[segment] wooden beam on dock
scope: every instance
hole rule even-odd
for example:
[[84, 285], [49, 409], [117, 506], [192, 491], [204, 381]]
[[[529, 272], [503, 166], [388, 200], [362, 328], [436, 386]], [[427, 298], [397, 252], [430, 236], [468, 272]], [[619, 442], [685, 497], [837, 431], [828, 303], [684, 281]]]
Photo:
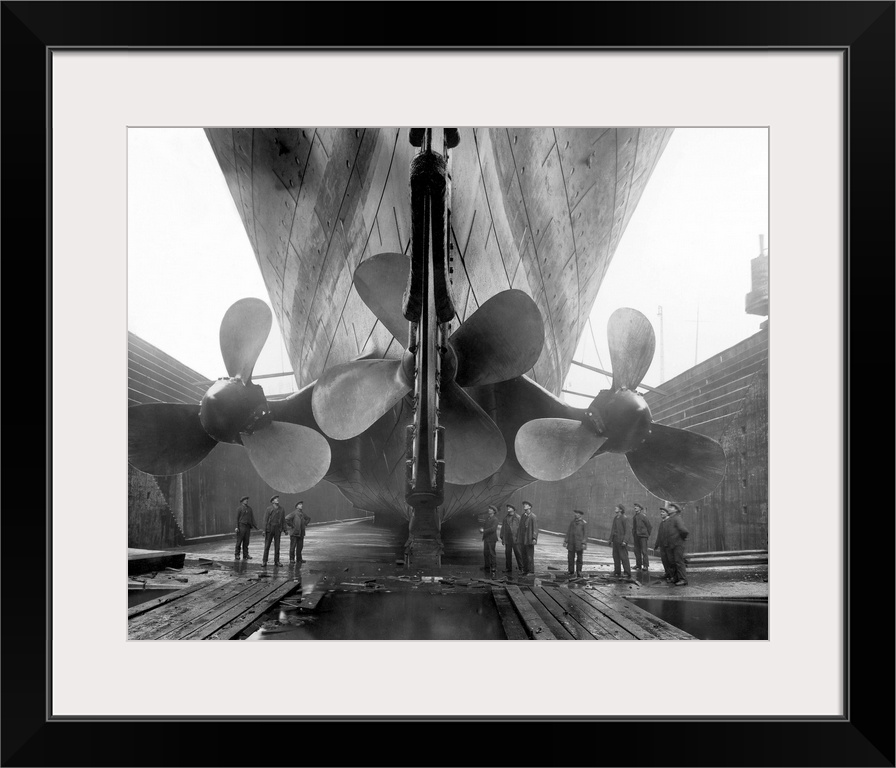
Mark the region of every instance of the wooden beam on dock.
[[505, 587], [492, 587], [492, 593], [506, 636], [508, 640], [529, 640], [526, 629], [515, 610], [511, 601], [506, 592]]
[[157, 608], [163, 605], [182, 598], [195, 591], [208, 585], [210, 581], [201, 581], [179, 590], [174, 591], [170, 594], [138, 604], [128, 609], [128, 617], [129, 619]]
[[160, 637], [170, 640], [187, 639], [201, 639], [212, 634], [223, 626], [247, 611], [264, 597], [270, 590], [270, 583], [260, 582], [241, 592], [237, 598], [232, 600], [224, 600], [212, 609], [176, 627], [169, 633]]
[[600, 609], [607, 616], [625, 629], [639, 636], [639, 639], [669, 639], [692, 640], [697, 638], [660, 619], [623, 598], [612, 595], [600, 589], [581, 590], [580, 596]]
[[594, 607], [579, 597], [579, 590], [565, 589], [560, 588], [549, 592], [550, 596], [554, 598], [577, 621], [597, 639], [602, 640], [628, 640], [637, 639], [637, 637], [606, 617]]
[[560, 589], [547, 592], [544, 588], [532, 586], [531, 592], [560, 625], [576, 640], [594, 641], [596, 638], [579, 622], [553, 596]]
[[553, 634], [556, 639], [567, 641], [576, 639], [572, 633], [564, 627], [538, 599], [532, 592], [530, 588], [521, 588], [522, 594], [541, 619], [544, 624]]
[[132, 575], [163, 570], [167, 567], [176, 568], [182, 568], [185, 560], [185, 553], [178, 553], [128, 548], [127, 558], [128, 562], [128, 574]]
[[223, 600], [230, 599], [237, 593], [253, 586], [258, 582], [241, 579], [222, 582], [210, 582], [206, 588], [198, 590], [182, 599], [135, 617], [129, 620], [128, 639], [139, 640], [157, 639], [160, 635], [168, 633], [171, 629], [211, 610]]
[[505, 585], [506, 593], [513, 604], [530, 638], [534, 640], [553, 640], [557, 639], [551, 632], [536, 611], [529, 603], [519, 587], [512, 585]]
[[230, 640], [235, 638], [254, 622], [259, 616], [278, 603], [281, 599], [302, 586], [298, 581], [287, 581], [276, 586], [258, 603], [253, 611], [244, 613], [232, 621], [220, 630], [204, 639]]
[[260, 616], [278, 603], [283, 597], [300, 588], [301, 582], [292, 580], [257, 580], [235, 579], [222, 582], [207, 581], [179, 591], [179, 597], [170, 595], [133, 608], [134, 613], [129, 612], [129, 639], [152, 640], [162, 639], [171, 640], [229, 639], [236, 636]]

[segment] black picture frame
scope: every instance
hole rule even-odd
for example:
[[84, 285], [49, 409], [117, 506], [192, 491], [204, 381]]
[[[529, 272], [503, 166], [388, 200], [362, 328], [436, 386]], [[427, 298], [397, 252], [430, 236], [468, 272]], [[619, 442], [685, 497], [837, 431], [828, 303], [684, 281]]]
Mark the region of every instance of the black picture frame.
[[[894, 766], [894, 593], [890, 548], [896, 539], [887, 486], [882, 495], [869, 468], [880, 464], [887, 478], [893, 466], [889, 434], [880, 435], [878, 384], [864, 381], [866, 369], [874, 380], [891, 381], [894, 275], [894, 2], [814, 2], [360, 3], [2, 2], [2, 179], [6, 288], [35, 285], [34, 264], [43, 264], [39, 279], [46, 288], [45, 349], [38, 351], [38, 332], [11, 337], [8, 316], [5, 361], [16, 360], [15, 379], [22, 369], [46, 370], [45, 471], [8, 497], [2, 541], [2, 765], [245, 765], [293, 762], [334, 765], [679, 765]], [[786, 557], [807, 558], [806, 589], [845, 590], [844, 713], [843, 718], [602, 718], [598, 723], [582, 718], [341, 718], [300, 723], [261, 718], [49, 719], [49, 510], [69, 505], [79, 524], [95, 525], [82, 489], [51, 489], [50, 388], [66, 374], [50, 370], [50, 249], [49, 206], [51, 53], [63, 49], [209, 49], [302, 48], [472, 49], [711, 49], [842, 50], [846, 85], [844, 209], [846, 399], [817, 417], [835, 422], [844, 413], [844, 582], [824, 571], [824, 553], [805, 553], [795, 541]], [[7, 478], [28, 477], [40, 449], [25, 449], [11, 418], [7, 423]], [[612, 690], [578, 690], [571, 676], [557, 672], [556, 696], [612, 698]], [[673, 700], [683, 671], [658, 669], [654, 686]], [[496, 675], [471, 696], [500, 696], [502, 674], [496, 653]], [[806, 508], [791, 511], [812, 526], [813, 489], [806, 489]], [[223, 670], [251, 695], [269, 683], [240, 684], [237, 671]], [[884, 446], [884, 462], [868, 462]], [[25, 399], [17, 384], [7, 396]], [[351, 697], [351, 684], [333, 676]], [[37, 256], [47, 232], [45, 259]], [[243, 677], [263, 676], [254, 668]]]

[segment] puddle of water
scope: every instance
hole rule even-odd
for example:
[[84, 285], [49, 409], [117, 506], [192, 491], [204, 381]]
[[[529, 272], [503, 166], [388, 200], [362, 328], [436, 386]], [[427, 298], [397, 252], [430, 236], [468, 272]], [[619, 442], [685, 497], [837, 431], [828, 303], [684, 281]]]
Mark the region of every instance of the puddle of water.
[[149, 588], [140, 590], [128, 590], [128, 608], [132, 607], [156, 598], [170, 594], [178, 590], [168, 589], [154, 589]]
[[270, 613], [266, 618], [291, 623], [281, 625], [273, 632], [257, 631], [247, 639], [252, 640], [496, 640], [506, 639], [491, 593], [445, 595], [403, 591], [386, 593], [334, 592], [326, 595], [308, 621], [297, 626], [290, 624], [307, 618], [303, 612], [284, 610]]
[[631, 602], [663, 620], [701, 639], [712, 640], [768, 640], [768, 602], [721, 600], [669, 600], [646, 598], [628, 598]]

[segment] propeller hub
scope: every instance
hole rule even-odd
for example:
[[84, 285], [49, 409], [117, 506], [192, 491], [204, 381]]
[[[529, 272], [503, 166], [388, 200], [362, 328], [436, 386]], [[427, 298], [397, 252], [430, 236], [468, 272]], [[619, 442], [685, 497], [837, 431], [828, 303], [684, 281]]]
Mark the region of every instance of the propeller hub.
[[599, 393], [586, 412], [586, 416], [597, 431], [599, 435], [608, 439], [601, 448], [601, 452], [624, 453], [637, 449], [645, 440], [650, 433], [652, 420], [649, 408], [644, 398], [635, 392], [624, 388], [615, 391], [605, 390]]
[[266, 398], [262, 387], [254, 384], [244, 384], [240, 377], [218, 379], [210, 388], [201, 401], [199, 415], [202, 426], [209, 436], [220, 442], [241, 444], [240, 432], [251, 433], [258, 428], [271, 422], [271, 417]]

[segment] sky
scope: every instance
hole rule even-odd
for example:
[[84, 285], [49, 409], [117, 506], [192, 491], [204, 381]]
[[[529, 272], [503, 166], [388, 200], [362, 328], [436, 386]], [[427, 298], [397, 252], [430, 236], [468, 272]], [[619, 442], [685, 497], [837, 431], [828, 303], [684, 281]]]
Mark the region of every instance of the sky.
[[[673, 132], [619, 244], [578, 345], [575, 360], [608, 370], [611, 366], [606, 341], [607, 319], [617, 307], [632, 307], [647, 315], [657, 336], [657, 352], [643, 383], [654, 387], [757, 332], [764, 318], [745, 314], [745, 295], [751, 290], [750, 261], [760, 253], [759, 235], [768, 236], [768, 131], [763, 128], [678, 128]], [[270, 303], [245, 230], [208, 141], [201, 129], [128, 129], [128, 329], [210, 380], [226, 375], [217, 337], [222, 316], [233, 302], [251, 295]], [[255, 368], [255, 375], [289, 371], [291, 367], [276, 321]], [[608, 377], [572, 365], [563, 388], [592, 395], [609, 386]], [[296, 391], [295, 381], [290, 376], [259, 381], [268, 395]], [[581, 397], [563, 395], [570, 404], [582, 407], [588, 402]]]

